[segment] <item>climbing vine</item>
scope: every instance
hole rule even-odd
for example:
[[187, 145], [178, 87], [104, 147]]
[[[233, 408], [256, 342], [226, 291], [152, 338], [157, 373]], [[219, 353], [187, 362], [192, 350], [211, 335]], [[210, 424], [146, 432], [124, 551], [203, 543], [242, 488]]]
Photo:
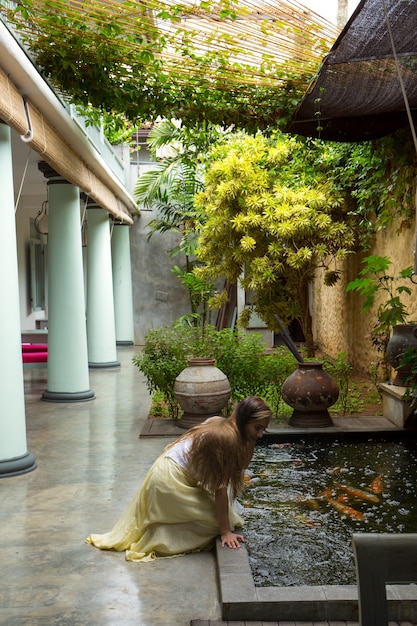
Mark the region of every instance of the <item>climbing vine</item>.
[[[20, 0], [14, 10], [0, 5], [0, 10], [19, 32], [43, 73], [53, 85], [75, 104], [89, 107], [92, 117], [108, 113], [126, 118], [136, 124], [140, 121], [152, 122], [160, 116], [181, 119], [186, 126], [207, 121], [252, 131], [285, 125], [318, 67], [322, 55], [327, 52], [332, 42], [330, 36], [313, 24], [303, 29], [276, 19], [260, 19], [257, 12], [251, 17], [249, 9], [236, 0], [202, 0], [197, 3], [177, 3], [148, 0], [141, 1], [68, 3], [62, 0]], [[274, 53], [263, 42], [279, 36], [287, 38], [294, 48], [286, 58]], [[239, 30], [250, 16], [262, 43], [253, 43], [253, 55], [247, 53], [248, 44]], [[208, 19], [218, 25], [214, 28], [207, 27]], [[229, 32], [234, 24], [238, 25], [233, 33]], [[195, 23], [194, 31], [188, 26]]]
[[411, 226], [414, 215], [416, 157], [410, 132], [407, 127], [388, 136], [370, 142], [343, 144], [329, 144], [327, 157], [333, 161], [335, 184], [342, 190], [351, 207], [351, 212], [362, 226], [361, 248], [368, 249], [376, 231], [390, 226], [397, 220], [397, 229], [401, 231]]

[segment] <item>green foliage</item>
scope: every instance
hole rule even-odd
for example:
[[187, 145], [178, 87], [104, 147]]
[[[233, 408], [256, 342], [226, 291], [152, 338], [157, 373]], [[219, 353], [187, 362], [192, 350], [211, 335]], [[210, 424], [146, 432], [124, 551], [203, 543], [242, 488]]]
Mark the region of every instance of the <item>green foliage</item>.
[[161, 392], [173, 419], [178, 419], [179, 407], [174, 394], [174, 387], [175, 379], [179, 374], [187, 365], [186, 349], [184, 344], [177, 340], [184, 337], [179, 338], [180, 331], [174, 332], [169, 326], [157, 329], [153, 329], [148, 332], [145, 338], [145, 346], [143, 350], [133, 357], [133, 364], [137, 366], [145, 376], [147, 387], [150, 393]]
[[[389, 258], [376, 255], [371, 255], [363, 259], [364, 266], [356, 279], [347, 284], [346, 291], [354, 291], [365, 297], [362, 307], [362, 311], [370, 311], [375, 303], [375, 298], [377, 294], [385, 295], [386, 299], [379, 304], [377, 311], [377, 322], [373, 327], [371, 333], [371, 341], [378, 351], [384, 355], [390, 338], [392, 329], [396, 324], [405, 323], [408, 313], [405, 305], [401, 298], [402, 294], [411, 295], [412, 289], [407, 285], [397, 283], [408, 279], [414, 274], [411, 266], [400, 271], [399, 276], [393, 276], [388, 273], [392, 262]], [[388, 365], [385, 361], [385, 378], [389, 377]]]
[[345, 415], [360, 410], [359, 394], [352, 388], [351, 383], [350, 376], [352, 368], [348, 361], [348, 355], [344, 352], [340, 352], [336, 357], [336, 359], [332, 359], [327, 356], [323, 359], [323, 367], [337, 382], [339, 389], [339, 396], [337, 402], [331, 407], [330, 411]]
[[168, 252], [173, 258], [181, 253], [185, 255], [185, 266], [174, 265], [171, 269], [188, 292], [191, 310], [191, 318], [195, 324], [205, 324], [209, 319], [208, 300], [213, 297], [216, 291], [214, 283], [201, 276], [197, 276], [191, 271], [196, 264], [195, 253], [198, 233], [205, 215], [195, 207], [194, 200], [196, 193], [202, 189], [202, 167], [199, 153], [217, 138], [226, 134], [221, 129], [210, 125], [204, 125], [200, 128], [186, 128], [182, 123], [171, 120], [163, 120], [152, 128], [149, 134], [148, 142], [154, 159], [158, 159], [158, 151], [162, 150], [164, 154], [153, 169], [147, 171], [140, 176], [135, 187], [135, 195], [138, 202], [155, 209], [157, 216], [149, 222], [149, 240], [155, 232], [163, 233], [171, 231], [182, 235], [179, 244]]
[[321, 148], [316, 142], [306, 146], [305, 142], [276, 133], [270, 140], [259, 133], [254, 136], [237, 133], [224, 142], [216, 145], [208, 155], [204, 190], [196, 198], [196, 207], [207, 214], [202, 226], [197, 255], [204, 265], [194, 271], [198, 274], [212, 278], [224, 277], [233, 284], [239, 282], [246, 291], [253, 293], [252, 307], [270, 328], [276, 328], [275, 313], [285, 322], [292, 318], [300, 318], [310, 357], [314, 355], [314, 346], [308, 302], [308, 285], [317, 267], [325, 267], [331, 275], [328, 282], [333, 283], [338, 279], [338, 274], [331, 265], [344, 258], [356, 247], [356, 225], [349, 217], [340, 196], [331, 185], [331, 173], [317, 165], [310, 153], [319, 153]]
[[[231, 399], [224, 412], [230, 414], [234, 404], [247, 396], [258, 395], [268, 403], [276, 420], [281, 420], [290, 414], [292, 409], [283, 401], [281, 390], [284, 382], [297, 366], [297, 361], [286, 347], [278, 347], [268, 354], [261, 334], [225, 329], [218, 331], [212, 326], [208, 325], [203, 330], [177, 322], [172, 325], [150, 330], [146, 336], [144, 349], [133, 358], [133, 362], [145, 376], [148, 389], [154, 396], [153, 411], [155, 416], [169, 417], [176, 419], [180, 416], [180, 408], [175, 399], [174, 390], [175, 379], [187, 365], [188, 359], [195, 356], [215, 358], [217, 367], [227, 376], [231, 386]], [[324, 358], [324, 367], [335, 379], [339, 386], [339, 398], [332, 411], [348, 414], [361, 409], [359, 395], [350, 381], [351, 367], [347, 360], [347, 355], [342, 352], [334, 359]]]
[[270, 355], [265, 355], [265, 345], [261, 335], [256, 333], [247, 334], [242, 331], [233, 331], [229, 328], [218, 331], [208, 324], [203, 329], [185, 325], [180, 322], [172, 325], [150, 330], [146, 336], [144, 349], [133, 358], [133, 362], [145, 376], [148, 390], [153, 394], [158, 393], [158, 397], [167, 404], [171, 417], [175, 419], [179, 417], [179, 407], [175, 399], [174, 390], [175, 379], [187, 365], [189, 357], [201, 356], [215, 358], [217, 367], [228, 377], [231, 387], [231, 398], [227, 411], [230, 411], [234, 403], [250, 395], [259, 395], [267, 400], [275, 414], [279, 415], [282, 404], [281, 387], [285, 379], [295, 369], [296, 361], [286, 350], [279, 349]]
[[410, 405], [412, 415], [417, 415], [417, 350], [414, 348], [408, 348], [405, 352], [398, 366], [406, 369], [407, 373], [405, 377], [404, 384], [407, 388], [404, 398], [411, 400]]
[[[232, 125], [251, 130], [274, 127], [288, 120], [317, 69], [321, 52], [327, 52], [331, 42], [321, 37], [317, 29], [312, 28], [302, 34], [309, 52], [304, 63], [297, 61], [300, 55], [288, 62], [265, 52], [255, 64], [249, 55], [247, 62], [237, 62], [242, 55], [241, 37], [228, 35], [220, 29], [211, 29], [206, 35], [200, 27], [190, 33], [181, 21], [190, 13], [193, 18], [193, 7], [179, 3], [156, 5], [154, 11], [130, 0], [118, 2], [117, 10], [106, 3], [84, 3], [78, 12], [72, 4], [50, 0], [35, 4], [30, 0], [20, 0], [15, 10], [4, 7], [3, 11], [20, 32], [38, 65], [56, 88], [76, 104], [97, 109], [99, 118], [103, 113], [121, 113], [135, 124], [141, 121], [154, 121], [161, 117], [175, 117], [191, 125], [209, 120], [217, 124]], [[247, 20], [247, 9], [229, 0], [203, 2], [204, 11], [215, 14], [219, 21]], [[270, 20], [266, 28], [277, 37], [282, 29], [282, 20]], [[286, 23], [285, 30], [288, 37], [298, 37], [296, 28]], [[311, 60], [311, 50], [317, 58]]]
[[362, 226], [360, 243], [364, 250], [368, 249], [375, 232], [392, 224], [395, 218], [401, 218], [398, 225], [399, 231], [410, 226], [414, 213], [416, 155], [410, 132], [408, 128], [371, 142], [347, 143], [328, 143], [328, 155], [332, 162], [335, 182], [339, 189], [350, 199], [350, 212]]
[[292, 408], [285, 403], [282, 397], [282, 386], [289, 375], [293, 373], [297, 366], [296, 360], [286, 347], [277, 347], [272, 353], [264, 357], [262, 364], [261, 371], [264, 381], [264, 386], [262, 396], [269, 405], [275, 417], [278, 421], [290, 416], [292, 412]]

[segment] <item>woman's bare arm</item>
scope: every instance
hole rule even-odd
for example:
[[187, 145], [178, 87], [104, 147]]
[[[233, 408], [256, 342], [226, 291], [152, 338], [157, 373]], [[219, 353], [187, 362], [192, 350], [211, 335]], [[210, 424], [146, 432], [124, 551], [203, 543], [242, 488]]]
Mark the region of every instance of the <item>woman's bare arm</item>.
[[222, 488], [215, 493], [215, 510], [219, 525], [220, 530], [221, 542], [222, 547], [227, 546], [230, 548], [236, 548], [240, 547], [240, 542], [244, 541], [243, 535], [233, 532], [230, 527], [229, 514], [229, 505], [228, 496], [226, 488]]

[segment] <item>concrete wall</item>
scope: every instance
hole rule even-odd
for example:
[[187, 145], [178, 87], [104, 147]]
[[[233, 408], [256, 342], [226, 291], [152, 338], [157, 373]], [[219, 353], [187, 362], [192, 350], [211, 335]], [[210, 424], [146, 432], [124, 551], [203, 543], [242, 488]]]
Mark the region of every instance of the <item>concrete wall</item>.
[[156, 232], [148, 242], [147, 238], [149, 231], [147, 227], [151, 219], [155, 217], [154, 212], [142, 210], [141, 215], [134, 218], [134, 224], [130, 230], [133, 300], [135, 345], [145, 345], [145, 336], [150, 329], [170, 324], [179, 317], [190, 313], [190, 306], [187, 292], [176, 277], [169, 269], [175, 265], [183, 266], [184, 257], [178, 256], [171, 258], [167, 252], [178, 244], [179, 236], [173, 233], [160, 234]]
[[[323, 272], [318, 270], [313, 292], [313, 313], [314, 335], [318, 348], [327, 354], [334, 357], [340, 352], [346, 352], [351, 366], [367, 374], [371, 365], [381, 358], [370, 340], [370, 331], [377, 321], [377, 313], [378, 305], [386, 300], [386, 296], [378, 295], [372, 310], [367, 313], [362, 312], [363, 297], [354, 292], [346, 293], [345, 289], [348, 282], [356, 278], [362, 268], [361, 259], [372, 254], [389, 257], [392, 261], [390, 275], [398, 275], [399, 271], [414, 264], [415, 224], [397, 234], [399, 223], [395, 223], [391, 228], [378, 233], [373, 248], [362, 255], [351, 255], [345, 263], [338, 268], [342, 270], [342, 277], [339, 283], [333, 287], [326, 287], [323, 283]], [[409, 313], [408, 321], [417, 320], [417, 286], [410, 281], [406, 283], [412, 290], [412, 296], [403, 295], [402, 299], [407, 306]]]

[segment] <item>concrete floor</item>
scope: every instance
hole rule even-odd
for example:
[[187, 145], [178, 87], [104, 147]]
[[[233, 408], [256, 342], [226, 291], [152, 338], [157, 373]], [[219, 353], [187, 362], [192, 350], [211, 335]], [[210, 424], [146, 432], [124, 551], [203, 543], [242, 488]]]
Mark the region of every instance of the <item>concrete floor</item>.
[[189, 626], [194, 619], [194, 624], [222, 624], [214, 551], [140, 564], [126, 562], [123, 553], [103, 552], [83, 542], [90, 532], [108, 531], [125, 508], [155, 458], [175, 435], [139, 437], [147, 420], [150, 401], [142, 373], [130, 363], [136, 348], [124, 346], [117, 351], [122, 368], [115, 370], [90, 370], [90, 387], [95, 393], [95, 400], [83, 403], [61, 404], [44, 402], [39, 398], [46, 387], [46, 368], [25, 369], [25, 388], [28, 449], [35, 455], [38, 466], [34, 472], [0, 480], [0, 551], [1, 557], [0, 626], [130, 626]]
[[214, 553], [203, 553], [142, 564], [126, 563], [123, 553], [103, 552], [83, 542], [90, 532], [103, 532], [109, 530], [122, 512], [150, 466], [170, 438], [138, 438], [150, 407], [150, 398], [140, 371], [130, 364], [135, 348], [124, 347], [117, 350], [122, 367], [116, 370], [90, 370], [90, 386], [97, 398], [86, 403], [60, 404], [41, 401], [40, 397], [46, 386], [46, 369], [40, 368], [25, 370], [25, 387], [28, 449], [36, 456], [38, 468], [29, 474], [0, 479], [0, 551], [1, 557], [0, 624], [6, 626], [95, 626], [188, 626], [193, 618], [220, 619], [220, 613]]

